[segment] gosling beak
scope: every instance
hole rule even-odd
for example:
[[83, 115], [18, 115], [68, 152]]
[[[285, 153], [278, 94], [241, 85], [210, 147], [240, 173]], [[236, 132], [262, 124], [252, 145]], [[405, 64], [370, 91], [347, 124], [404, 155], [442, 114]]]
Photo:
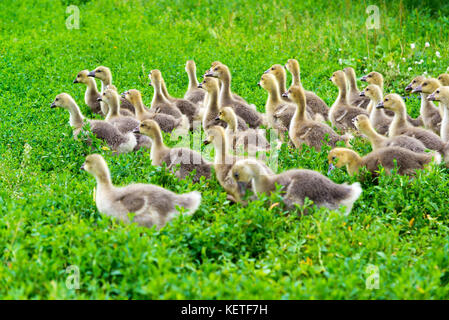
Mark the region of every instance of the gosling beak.
[[288, 70], [287, 65], [286, 63], [284, 66], [284, 67], [287, 71]]
[[214, 77], [212, 72], [210, 71], [206, 71], [206, 74], [205, 72], [204, 77]]
[[103, 101], [101, 97], [99, 97], [95, 100], [98, 101]]
[[52, 102], [50, 106], [50, 108], [55, 108], [56, 106], [55, 102]]
[[134, 128], [132, 132], [135, 133], [140, 133], [140, 129], [141, 128], [137, 127], [135, 128]]
[[203, 84], [201, 83], [200, 83], [197, 85], [199, 86], [197, 87], [202, 89], [203, 88]]
[[422, 87], [420, 84], [419, 86], [412, 90], [411, 92], [414, 93], [421, 93], [422, 91]]
[[384, 108], [384, 104], [385, 103], [381, 102], [375, 107], [378, 109]]
[[410, 84], [405, 87], [405, 91], [408, 92], [412, 90], [412, 85]]
[[427, 100], [430, 101], [436, 101], [435, 97], [435, 93], [433, 93], [427, 97]]
[[152, 86], [152, 83], [150, 79], [149, 86]]
[[268, 68], [265, 72], [264, 70], [264, 74], [270, 73], [269, 72], [270, 68], [269, 70]]
[[287, 98], [288, 96], [288, 92], [284, 92], [282, 95], [282, 97], [283, 97]]
[[361, 92], [360, 92], [359, 96], [365, 97], [363, 96], [365, 96], [365, 92], [363, 91]]
[[335, 165], [333, 163], [329, 163], [328, 170], [327, 174], [329, 175], [331, 172], [332, 171], [335, 169]]
[[78, 83], [77, 79], [76, 78], [73, 82], [74, 84]]
[[261, 83], [259, 82], [256, 84], [260, 87], [261, 87]]
[[204, 145], [206, 146], [210, 144], [210, 141], [207, 139], [206, 138], [203, 142], [203, 146]]
[[95, 71], [90, 71], [88, 74], [89, 77], [95, 77]]
[[220, 117], [216, 117], [215, 120], [215, 121], [219, 121], [220, 119]]
[[240, 182], [237, 182], [238, 187], [239, 191], [240, 194], [243, 195], [246, 193], [246, 183], [244, 182], [238, 181]]
[[360, 81], [367, 82], [367, 76], [364, 76], [360, 78]]
[[332, 81], [332, 77], [331, 77], [327, 80]]
[[121, 93], [121, 97], [124, 98], [126, 98], [126, 92], [122, 92], [124, 93]]
[[85, 164], [84, 162], [80, 168], [81, 170], [85, 170]]

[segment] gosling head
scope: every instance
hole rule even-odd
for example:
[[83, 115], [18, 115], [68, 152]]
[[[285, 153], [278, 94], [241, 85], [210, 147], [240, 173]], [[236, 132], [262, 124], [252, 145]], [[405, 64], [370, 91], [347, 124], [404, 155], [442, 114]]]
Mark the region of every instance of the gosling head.
[[449, 86], [442, 86], [444, 87], [440, 87], [436, 90], [430, 95], [429, 95], [427, 99], [430, 101], [441, 101], [445, 106], [449, 106]]
[[158, 124], [158, 123], [153, 120], [144, 120], [140, 125], [137, 131], [136, 129], [135, 132], [143, 134], [153, 139], [158, 135], [160, 134], [160, 128]]
[[225, 132], [223, 127], [219, 126], [211, 126], [206, 132], [207, 136], [203, 142], [204, 145], [208, 145], [211, 143], [223, 143], [225, 135]]
[[425, 79], [425, 77], [423, 76], [417, 76], [406, 86], [405, 91], [408, 92], [412, 92], [419, 86], [420, 86]]
[[255, 175], [255, 174], [249, 165], [249, 159], [245, 159], [247, 160], [241, 160], [235, 163], [235, 164], [232, 169], [232, 177], [234, 178], [237, 183], [240, 195], [242, 196], [245, 195], [247, 187], [248, 187]]
[[230, 122], [235, 118], [235, 114], [232, 108], [228, 107], [223, 107], [219, 112], [218, 116], [216, 120], [222, 120], [228, 123], [229, 122]]
[[117, 91], [111, 88], [108, 88], [101, 94], [99, 98], [97, 98], [97, 101], [102, 101], [108, 104], [109, 105], [116, 99], [118, 98], [118, 94]]
[[382, 94], [381, 90], [379, 86], [374, 84], [369, 84], [364, 90], [360, 92], [360, 96], [365, 96], [371, 99], [371, 100], [375, 100], [377, 102], [378, 98], [379, 100]]
[[53, 108], [60, 107], [66, 109], [68, 109], [73, 99], [72, 98], [69, 94], [65, 93], [59, 93], [55, 98], [50, 107]]
[[205, 77], [201, 83], [199, 83], [198, 88], [200, 88], [205, 90], [208, 92], [218, 92], [219, 88], [219, 84], [217, 79], [210, 77]]
[[297, 103], [302, 102], [300, 101], [305, 101], [305, 96], [304, 89], [300, 86], [292, 86], [288, 91], [282, 94], [283, 97], [287, 97], [291, 100]]
[[345, 74], [342, 70], [338, 70], [333, 73], [329, 80], [333, 82], [338, 88], [346, 87], [346, 78]]
[[94, 77], [103, 81], [105, 81], [110, 78], [111, 72], [109, 68], [104, 66], [100, 66], [98, 67], [92, 71], [90, 71], [87, 76]]
[[216, 65], [212, 67], [206, 72], [204, 76], [207, 77], [212, 77], [221, 79], [228, 71], [228, 67], [222, 64], [216, 64]]
[[270, 73], [264, 73], [261, 77], [260, 81], [259, 81], [258, 85], [268, 91], [278, 84], [274, 75]]
[[436, 79], [430, 78], [426, 79], [424, 79], [420, 85], [415, 88], [410, 92], [414, 93], [418, 93], [431, 94], [441, 86], [440, 82]]
[[150, 81], [149, 85], [152, 86], [154, 82], [156, 82], [160, 83], [162, 80], [162, 75], [160, 71], [156, 69], [155, 70], [151, 70], [148, 76], [148, 77]]
[[401, 96], [397, 94], [387, 94], [389, 95], [385, 96], [384, 100], [377, 105], [377, 108], [384, 108], [388, 110], [390, 110], [396, 113], [397, 112], [402, 112], [405, 107], [404, 101], [403, 100]]
[[299, 63], [296, 59], [289, 59], [285, 65], [285, 68], [291, 73], [293, 73], [300, 69]]
[[89, 70], [81, 70], [77, 75], [73, 83], [80, 83], [87, 84], [88, 80], [88, 78]]
[[360, 80], [366, 82], [370, 84], [374, 84], [380, 87], [383, 83], [383, 77], [381, 73], [374, 71], [366, 75], [361, 78]]
[[285, 77], [285, 71], [282, 65], [278, 64], [276, 64], [272, 66], [264, 72], [265, 74], [270, 73], [274, 75], [276, 79], [278, 79], [283, 76]]
[[134, 105], [142, 99], [140, 91], [135, 89], [131, 89], [122, 93], [122, 97], [124, 98], [132, 104]]
[[439, 75], [438, 79], [440, 82], [442, 86], [449, 86], [449, 74], [445, 73], [440, 75]]
[[371, 124], [369, 119], [366, 115], [362, 114], [360, 114], [354, 118], [353, 122], [356, 128], [363, 133], [364, 132], [371, 127]]
[[340, 168], [346, 165], [351, 163], [351, 159], [350, 155], [353, 151], [349, 149], [345, 148], [334, 148], [329, 152], [328, 157], [328, 162], [329, 166], [328, 173], [334, 169], [336, 168], [334, 167]]
[[188, 60], [186, 63], [185, 67], [185, 71], [187, 72], [191, 71], [195, 71], [196, 69], [196, 65], [194, 61], [195, 60]]
[[104, 159], [101, 155], [97, 154], [92, 154], [87, 156], [85, 161], [83, 165], [81, 166], [81, 170], [84, 170], [89, 173], [95, 176], [96, 177], [102, 176], [107, 169], [107, 165]]

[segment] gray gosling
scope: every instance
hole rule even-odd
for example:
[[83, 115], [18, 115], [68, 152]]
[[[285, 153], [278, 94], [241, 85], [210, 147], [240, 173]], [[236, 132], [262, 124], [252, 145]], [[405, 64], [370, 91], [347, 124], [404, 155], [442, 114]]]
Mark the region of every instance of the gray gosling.
[[431, 153], [418, 153], [399, 147], [385, 147], [376, 150], [362, 157], [353, 150], [345, 148], [335, 148], [328, 153], [329, 168], [330, 172], [335, 166], [339, 168], [346, 166], [348, 174], [351, 176], [357, 174], [362, 167], [366, 167], [367, 170], [375, 175], [378, 175], [379, 165], [384, 167], [386, 174], [390, 175], [392, 170], [395, 168], [395, 162], [397, 165], [399, 175], [414, 175], [417, 169], [424, 169], [434, 161], [438, 165], [441, 161], [441, 157], [439, 153], [435, 152]]
[[[305, 92], [301, 86], [293, 86], [283, 95], [289, 97], [297, 106], [295, 113], [291, 121], [289, 129], [289, 136], [296, 148], [301, 149], [303, 143], [314, 148], [316, 150], [320, 152], [323, 142], [335, 148], [337, 141], [345, 141], [349, 147], [349, 140], [353, 137], [347, 133], [345, 136], [339, 136], [334, 130], [324, 123], [307, 119], [305, 114], [306, 102]], [[326, 136], [328, 139], [326, 142]]]
[[[323, 117], [325, 121], [328, 121], [329, 108], [325, 102], [317, 95], [313, 91], [305, 90], [306, 99], [308, 108], [310, 108], [315, 115], [319, 114]], [[285, 65], [285, 68], [291, 73], [292, 77], [292, 82], [291, 86], [295, 86], [298, 85], [302, 86], [300, 75], [300, 67], [298, 61], [295, 59], [289, 59]], [[283, 89], [281, 87], [281, 92], [284, 93]], [[319, 120], [316, 117], [315, 120]]]
[[433, 102], [428, 100], [428, 96], [441, 86], [440, 82], [436, 79], [426, 78], [416, 87], [412, 89], [412, 93], [421, 93], [421, 103], [420, 112], [425, 128], [431, 130], [435, 133], [439, 135], [441, 130], [441, 126], [442, 116], [444, 111], [437, 108]]
[[[106, 142], [110, 149], [118, 153], [124, 153], [133, 151], [137, 144], [136, 136], [131, 132], [124, 134], [118, 130], [115, 126], [103, 120], [93, 120], [85, 119], [81, 112], [79, 107], [71, 96], [66, 93], [61, 93], [56, 96], [51, 106], [51, 108], [61, 107], [70, 113], [70, 118], [69, 123], [73, 130], [73, 135], [76, 140], [84, 127], [88, 123], [93, 134], [98, 138]], [[89, 140], [88, 143], [92, 143]]]
[[244, 195], [249, 182], [251, 182], [253, 191], [257, 196], [263, 193], [268, 195], [276, 190], [276, 185], [280, 185], [284, 203], [288, 209], [293, 209], [295, 205], [304, 206], [305, 198], [309, 198], [318, 207], [324, 207], [335, 210], [342, 206], [346, 206], [345, 215], [349, 214], [354, 203], [362, 193], [362, 189], [359, 183], [355, 183], [351, 185], [343, 184], [337, 184], [320, 173], [315, 171], [303, 169], [292, 169], [279, 174], [267, 174], [264, 170], [260, 163], [252, 159], [245, 159], [237, 162], [232, 169], [233, 178], [237, 181], [241, 195]]
[[247, 104], [237, 100], [232, 97], [231, 92], [231, 75], [228, 67], [222, 64], [219, 64], [205, 74], [206, 77], [214, 77], [219, 79], [222, 83], [219, 98], [219, 103], [220, 107], [232, 107], [237, 115], [243, 119], [249, 126], [251, 128], [256, 128], [263, 124], [264, 120], [262, 116], [252, 107]]
[[343, 69], [345, 73], [348, 84], [349, 90], [348, 95], [348, 99], [349, 103], [353, 106], [358, 107], [365, 109], [367, 109], [368, 106], [371, 100], [364, 96], [360, 96], [360, 91], [357, 86], [355, 70], [351, 67], [347, 67]]
[[252, 155], [254, 155], [259, 151], [266, 151], [270, 150], [270, 145], [266, 138], [263, 130], [254, 129], [250, 129], [243, 131], [238, 131], [238, 122], [237, 117], [233, 109], [229, 107], [224, 107], [226, 108], [222, 108], [218, 115], [217, 120], [221, 120], [227, 123], [225, 132], [226, 136], [229, 141], [231, 145], [231, 149], [235, 152], [239, 153], [243, 152], [247, 152]]
[[[211, 164], [206, 161], [198, 152], [187, 148], [170, 148], [165, 145], [162, 138], [162, 134], [159, 125], [153, 120], [144, 120], [136, 130], [136, 131], [146, 135], [152, 140], [152, 147], [150, 153], [150, 157], [153, 165], [160, 166], [164, 163], [166, 163], [168, 169], [175, 171], [175, 175], [180, 179], [183, 179], [195, 170], [195, 174], [192, 179], [194, 182], [198, 182], [203, 175], [208, 180], [211, 176]], [[179, 170], [176, 169], [179, 164]]]
[[196, 74], [196, 65], [193, 59], [186, 62], [185, 70], [188, 76], [189, 80], [188, 88], [183, 98], [191, 102], [200, 106], [204, 105], [206, 93], [202, 90], [198, 88], [199, 83], [198, 82]]
[[84, 99], [85, 102], [93, 113], [98, 114], [104, 115], [101, 110], [100, 102], [96, 100], [100, 97], [96, 82], [93, 78], [88, 76], [90, 70], [81, 70], [77, 75], [73, 83], [81, 83], [86, 85], [86, 89]]
[[369, 118], [364, 115], [360, 115], [356, 117], [356, 118], [354, 123], [358, 130], [366, 136], [370, 142], [373, 150], [375, 150], [386, 147], [401, 147], [412, 151], [418, 153], [424, 153], [427, 149], [422, 142], [412, 137], [403, 135], [396, 136], [388, 138], [376, 132], [372, 126]]
[[[226, 122], [217, 119], [219, 112], [220, 108], [218, 104], [219, 87], [218, 86], [219, 80], [211, 77], [207, 77], [197, 86], [207, 92], [206, 103], [206, 109], [203, 115], [202, 124], [204, 131], [213, 126], [218, 125], [225, 127], [227, 126]], [[239, 117], [237, 117], [238, 123], [238, 129], [242, 131], [247, 130], [248, 127], [245, 121]]]
[[[112, 74], [109, 68], [104, 66], [100, 66], [95, 69], [94, 70], [89, 72], [87, 76], [92, 77], [99, 79], [101, 82], [101, 93], [103, 93], [106, 89], [106, 87], [112, 85]], [[121, 98], [120, 100], [120, 104], [122, 109], [127, 109], [132, 112], [133, 115], [135, 112], [134, 107], [125, 99]], [[101, 107], [101, 109], [104, 115], [107, 115], [108, 112], [107, 107], [104, 103], [100, 103]]]
[[351, 131], [355, 131], [356, 129], [352, 121], [357, 115], [362, 114], [369, 116], [368, 112], [364, 109], [351, 106], [348, 101], [347, 92], [347, 86], [345, 73], [341, 70], [334, 72], [329, 80], [333, 82], [339, 89], [339, 94], [336, 100], [332, 106], [329, 113], [329, 118], [333, 126], [342, 131], [346, 132]]
[[379, 103], [383, 101], [383, 94], [380, 87], [374, 84], [369, 84], [360, 94], [361, 96], [365, 96], [370, 99], [370, 103], [367, 108], [367, 110], [369, 113], [369, 119], [374, 129], [380, 134], [385, 135], [388, 133], [389, 127], [393, 119], [392, 117], [387, 116], [382, 108], [376, 108]]
[[189, 126], [188, 122], [186, 117], [179, 118], [177, 119], [170, 115], [162, 113], [156, 113], [150, 110], [143, 104], [142, 97], [140, 91], [135, 89], [131, 89], [123, 93], [122, 96], [132, 103], [135, 108], [136, 112], [136, 119], [141, 122], [145, 120], [152, 120], [156, 121], [159, 125], [162, 131], [169, 133], [176, 129], [182, 130], [186, 132], [188, 130]]
[[[180, 208], [183, 208], [185, 215], [192, 215], [198, 209], [201, 203], [201, 194], [197, 191], [182, 194], [178, 194], [158, 186], [150, 184], [132, 184], [122, 187], [114, 186], [111, 179], [110, 172], [106, 163], [102, 156], [98, 154], [92, 154], [87, 156], [85, 161], [81, 168], [95, 177], [97, 183], [95, 200], [98, 211], [102, 214], [112, 217], [125, 223], [136, 223], [141, 226], [150, 228], [154, 226], [159, 229], [166, 225], [169, 221], [180, 215]], [[134, 215], [132, 219], [130, 213]]]

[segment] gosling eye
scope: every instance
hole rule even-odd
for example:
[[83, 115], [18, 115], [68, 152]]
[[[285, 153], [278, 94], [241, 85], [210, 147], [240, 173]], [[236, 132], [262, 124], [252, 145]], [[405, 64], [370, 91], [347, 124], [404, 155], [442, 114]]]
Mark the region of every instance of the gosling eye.
[[333, 155], [332, 160], [335, 160], [336, 158], [336, 156], [334, 156]]
[[388, 99], [387, 97], [385, 100], [386, 102], [390, 100]]
[[101, 70], [97, 70], [99, 71], [95, 71], [99, 73], [103, 71]]
[[56, 98], [55, 101], [59, 101], [59, 98]]
[[436, 93], [439, 94], [440, 92], [438, 89]]
[[365, 91], [367, 91], [365, 92], [369, 91], [368, 87]]
[[371, 75], [366, 76], [370, 78], [373, 76]]
[[276, 68], [272, 67], [271, 70], [274, 70]]
[[239, 174], [238, 173], [234, 173], [234, 176], [237, 180], [239, 178]]
[[218, 70], [218, 67], [217, 67], [213, 70], [216, 71]]
[[416, 83], [416, 80], [413, 80], [412, 83]]

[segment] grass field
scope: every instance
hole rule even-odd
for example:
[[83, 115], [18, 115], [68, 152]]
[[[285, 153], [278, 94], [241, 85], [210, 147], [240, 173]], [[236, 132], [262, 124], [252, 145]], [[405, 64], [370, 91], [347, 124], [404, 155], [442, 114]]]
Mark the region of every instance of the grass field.
[[[423, 3], [437, 7], [434, 1], [355, 2], [301, 1], [161, 1], [145, 3], [141, 1], [2, 1], [0, 5], [0, 153], [0, 297], [6, 299], [304, 299], [449, 299], [449, 170], [443, 167], [417, 173], [416, 179], [382, 175], [377, 183], [363, 182], [364, 191], [349, 216], [323, 209], [300, 219], [272, 205], [280, 200], [277, 195], [252, 202], [246, 207], [230, 204], [216, 178], [194, 185], [190, 180], [179, 181], [163, 168], [151, 166], [148, 152], [141, 151], [117, 157], [97, 146], [109, 165], [114, 183], [122, 185], [133, 182], [154, 183], [177, 192], [197, 190], [203, 194], [203, 203], [195, 216], [178, 218], [159, 231], [120, 223], [98, 214], [93, 198], [94, 178], [79, 169], [90, 149], [73, 140], [67, 112], [49, 107], [57, 93], [66, 92], [73, 96], [86, 116], [91, 117], [84, 102], [84, 86], [71, 83], [78, 71], [102, 65], [111, 67], [114, 82], [120, 91], [133, 88], [141, 90], [145, 104], [150, 105], [153, 90], [148, 84], [147, 74], [152, 69], [161, 69], [172, 95], [181, 97], [188, 86], [184, 66], [187, 59], [196, 60], [199, 77], [215, 59], [228, 65], [233, 75], [233, 90], [263, 111], [267, 93], [256, 85], [263, 71], [273, 64], [296, 58], [300, 61], [304, 88], [317, 92], [330, 106], [337, 96], [337, 89], [327, 80], [333, 71], [352, 65], [359, 76], [373, 70], [384, 73], [387, 92], [404, 93], [404, 88], [413, 76], [426, 72], [433, 77], [445, 72], [449, 64], [449, 23], [447, 6], [426, 9]], [[327, 150], [320, 153], [307, 149], [300, 152], [284, 145], [279, 154], [279, 172], [292, 168], [309, 168], [327, 174]], [[373, 3], [380, 8], [380, 29], [367, 30], [365, 9]], [[72, 3], [80, 9], [80, 29], [66, 29], [67, 8]], [[77, 291], [66, 286], [68, 266], [76, 266], [80, 272], [80, 287]], [[356, 181], [342, 169], [333, 171], [330, 178], [338, 183]], [[378, 289], [367, 289], [366, 282], [377, 268], [380, 279]], [[354, 148], [365, 155], [371, 150], [366, 141], [356, 138]], [[407, 101], [410, 114], [415, 117], [419, 114], [419, 99]]]

